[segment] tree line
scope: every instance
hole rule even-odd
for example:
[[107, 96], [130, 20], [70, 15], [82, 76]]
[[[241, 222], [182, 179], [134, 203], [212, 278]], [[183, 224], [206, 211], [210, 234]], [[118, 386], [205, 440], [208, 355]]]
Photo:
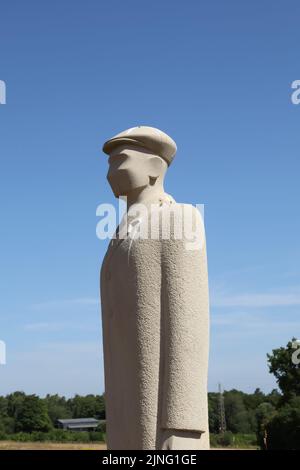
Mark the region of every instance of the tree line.
[[[224, 399], [226, 420], [229, 433], [240, 433], [244, 434], [255, 433], [257, 443], [261, 449], [267, 449], [271, 450], [280, 449], [286, 450], [291, 449], [300, 449], [300, 362], [298, 358], [300, 351], [296, 354], [295, 348], [296, 341], [294, 337], [286, 346], [275, 349], [267, 357], [269, 372], [274, 375], [280, 390], [273, 389], [270, 394], [264, 394], [259, 388], [252, 394], [248, 394], [235, 390], [224, 392]], [[209, 423], [211, 432], [218, 432], [218, 394], [209, 394]], [[233, 440], [231, 435], [227, 436], [227, 441]]]
[[[224, 398], [226, 425], [226, 433], [220, 433], [219, 410], [219, 393], [208, 393], [209, 415], [209, 427], [214, 445], [229, 445], [235, 443], [235, 436], [249, 436], [249, 443], [257, 444], [263, 449], [300, 449], [300, 365], [292, 362], [291, 357], [294, 352], [292, 339], [286, 346], [276, 349], [268, 356], [268, 363], [270, 372], [275, 375], [279, 388], [265, 394], [258, 387], [252, 394], [233, 389], [224, 392]], [[97, 432], [71, 432], [56, 429], [58, 419], [79, 418], [93, 417], [102, 421], [105, 420], [105, 395], [92, 395], [82, 396], [76, 395], [72, 399], [57, 395], [48, 395], [44, 398], [18, 391], [4, 396], [0, 396], [0, 439], [32, 440], [103, 440], [105, 436], [105, 426], [101, 423]]]
[[10, 439], [26, 441], [34, 440], [73, 441], [79, 441], [84, 442], [89, 441], [104, 440], [105, 429], [101, 423], [97, 430], [92, 432], [79, 432], [65, 431], [57, 428], [57, 419], [72, 419], [86, 417], [93, 417], [100, 420], [105, 420], [105, 404], [103, 395], [92, 395], [83, 396], [75, 395], [75, 397], [67, 399], [63, 396], [48, 394], [45, 398], [41, 398], [36, 395], [26, 395], [24, 392], [18, 391], [5, 396], [0, 396], [0, 439]]

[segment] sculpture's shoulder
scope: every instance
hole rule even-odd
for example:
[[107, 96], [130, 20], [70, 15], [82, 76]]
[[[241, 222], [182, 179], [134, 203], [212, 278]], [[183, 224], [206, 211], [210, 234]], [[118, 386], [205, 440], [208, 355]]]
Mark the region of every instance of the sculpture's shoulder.
[[165, 224], [169, 222], [171, 231], [172, 234], [181, 228], [184, 230], [203, 230], [204, 222], [202, 210], [202, 206], [195, 206], [191, 204], [181, 203], [175, 201], [172, 203], [167, 205], [163, 205], [161, 212], [162, 216], [160, 221]]
[[148, 222], [148, 233], [151, 233], [151, 239], [159, 240], [163, 241], [165, 246], [170, 241], [174, 241], [178, 244], [197, 239], [197, 240], [205, 238], [203, 217], [198, 207], [191, 204], [179, 203], [174, 200], [168, 202], [164, 202], [159, 206], [154, 207], [149, 215]]
[[202, 207], [203, 206], [184, 203], [182, 203], [174, 201], [167, 205], [163, 205], [163, 210], [167, 212], [172, 212], [174, 213], [176, 217], [184, 217], [188, 220], [198, 219], [202, 219]]

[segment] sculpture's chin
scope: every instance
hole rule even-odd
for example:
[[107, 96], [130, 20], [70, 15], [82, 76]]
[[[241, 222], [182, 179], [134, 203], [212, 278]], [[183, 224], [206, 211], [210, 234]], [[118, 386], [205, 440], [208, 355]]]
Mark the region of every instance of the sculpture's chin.
[[115, 190], [113, 190], [113, 195], [114, 193], [115, 198], [118, 198], [122, 196], [122, 195], [119, 191]]
[[115, 197], [118, 198], [122, 196], [123, 195], [121, 190], [120, 189], [117, 184], [110, 184], [112, 191]]
[[126, 189], [119, 186], [116, 186], [112, 187], [113, 192], [115, 197], [118, 198], [123, 197], [127, 197], [129, 198], [134, 196], [135, 192], [138, 192], [142, 190], [146, 187], [147, 187], [147, 184], [142, 184], [144, 185], [132, 186], [131, 187]]
[[124, 188], [121, 188], [121, 185], [120, 185], [115, 182], [113, 183], [115, 184], [110, 184], [112, 190], [115, 197], [118, 198], [124, 196], [126, 196], [128, 193], [128, 191], [125, 191]]

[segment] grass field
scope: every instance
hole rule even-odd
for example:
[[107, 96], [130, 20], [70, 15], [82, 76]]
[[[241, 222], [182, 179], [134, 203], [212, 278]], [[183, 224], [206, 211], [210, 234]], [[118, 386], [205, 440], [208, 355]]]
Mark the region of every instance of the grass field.
[[[106, 450], [106, 446], [105, 443], [67, 443], [45, 442], [26, 442], [4, 441], [0, 441], [0, 450]], [[245, 450], [247, 449], [236, 449], [228, 447], [224, 448], [213, 448], [210, 450]], [[256, 450], [256, 447], [249, 447], [247, 450]]]
[[0, 441], [0, 450], [105, 450], [107, 446], [103, 443], [67, 443], [45, 442], [26, 442], [4, 441]]

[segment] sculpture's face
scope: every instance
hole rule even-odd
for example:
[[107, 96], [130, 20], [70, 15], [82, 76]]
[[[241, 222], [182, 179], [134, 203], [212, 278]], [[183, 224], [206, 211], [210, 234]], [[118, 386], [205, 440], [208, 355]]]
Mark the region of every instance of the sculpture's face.
[[162, 160], [145, 149], [138, 149], [137, 147], [125, 144], [115, 148], [110, 155], [109, 160], [109, 168], [107, 176], [108, 181], [114, 193], [115, 197], [125, 196], [129, 194], [134, 190], [146, 187], [149, 183], [150, 176], [157, 177], [158, 165], [156, 161]]

